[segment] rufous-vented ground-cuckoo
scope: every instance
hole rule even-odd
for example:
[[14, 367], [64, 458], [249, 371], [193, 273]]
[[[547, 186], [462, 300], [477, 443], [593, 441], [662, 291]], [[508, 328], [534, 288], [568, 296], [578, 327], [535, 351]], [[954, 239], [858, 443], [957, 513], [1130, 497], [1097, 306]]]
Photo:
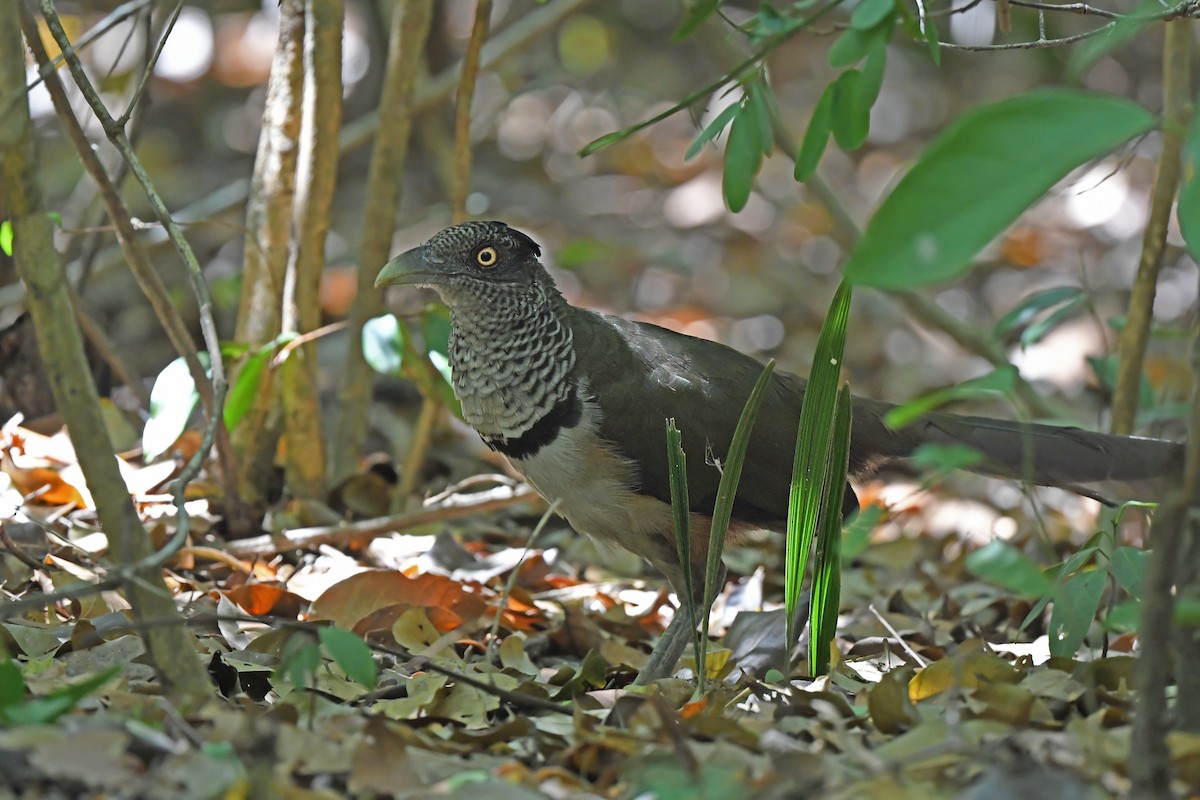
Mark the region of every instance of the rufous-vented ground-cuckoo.
[[[742, 408], [763, 367], [758, 361], [721, 344], [568, 305], [540, 262], [540, 247], [530, 237], [500, 222], [467, 222], [441, 231], [424, 244], [391, 260], [378, 275], [376, 286], [399, 284], [433, 287], [449, 309], [452, 323], [449, 358], [463, 415], [488, 445], [502, 454], [580, 532], [624, 547], [656, 566], [678, 590], [684, 586], [673, 533], [663, 420], [675, 417], [683, 436], [693, 528], [693, 575], [703, 575], [709, 520], [720, 476], [705, 454], [723, 460]], [[1029, 479], [1038, 484], [1099, 490], [1145, 485], [1171, 472], [1182, 463], [1182, 446], [1172, 442], [1111, 436], [1082, 430], [935, 413], [897, 431], [881, 422], [890, 405], [858, 397], [854, 401], [850, 472], [859, 476], [888, 459], [904, 458], [923, 443], [962, 443], [985, 456], [976, 472]], [[786, 519], [795, 439], [806, 380], [776, 370], [758, 413], [734, 506], [731, 534], [751, 529], [782, 530]], [[642, 682], [670, 673], [691, 635], [682, 614], [678, 614], [638, 679]]]

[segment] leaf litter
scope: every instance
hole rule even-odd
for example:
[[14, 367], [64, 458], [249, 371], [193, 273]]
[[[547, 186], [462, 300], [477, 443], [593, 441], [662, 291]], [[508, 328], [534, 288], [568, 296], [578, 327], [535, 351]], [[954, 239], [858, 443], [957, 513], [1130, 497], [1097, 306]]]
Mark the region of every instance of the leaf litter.
[[[1032, 598], [974, 576], [963, 540], [937, 528], [934, 493], [899, 505], [844, 565], [843, 601], [829, 675], [812, 678], [784, 658], [780, 542], [755, 536], [730, 560], [736, 576], [714, 608], [709, 672], [717, 678], [695, 699], [690, 659], [679, 676], [636, 690], [630, 684], [673, 610], [662, 582], [619, 554], [598, 552], [555, 520], [533, 551], [525, 546], [538, 510], [527, 505], [381, 537], [357, 549], [320, 548], [250, 560], [226, 555], [211, 497], [193, 497], [193, 538], [164, 572], [191, 623], [220, 699], [185, 714], [163, 702], [126, 603], [111, 592], [0, 621], [7, 661], [0, 662], [0, 795], [16, 797], [367, 797], [658, 798], [835, 797], [1089, 798], [1124, 795], [1133, 709], [1134, 637], [1093, 624], [1073, 656], [1051, 655], [1051, 606], [1035, 614]], [[12, 599], [105, 576], [107, 547], [65, 437], [43, 437], [9, 424], [0, 449], [3, 544], [0, 579]], [[146, 465], [131, 457], [120, 459], [132, 495], [155, 538], [169, 537], [176, 516], [165, 488], [178, 469], [171, 457]], [[1176, 732], [1169, 742], [1180, 789], [1200, 787], [1200, 737]], [[1047, 533], [1065, 545], [1075, 529], [1070, 511], [1052, 507], [1042, 513]], [[1008, 546], [1033, 552], [1034, 524], [1023, 522]], [[315, 635], [331, 624], [349, 635]]]

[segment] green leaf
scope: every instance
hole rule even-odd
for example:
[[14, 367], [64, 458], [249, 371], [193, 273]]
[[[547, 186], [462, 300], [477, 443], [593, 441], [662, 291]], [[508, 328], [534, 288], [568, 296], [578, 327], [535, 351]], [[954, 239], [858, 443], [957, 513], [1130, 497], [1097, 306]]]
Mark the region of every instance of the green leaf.
[[[143, 429], [142, 438], [144, 458], [148, 462], [165, 452], [185, 430], [186, 424], [199, 400], [199, 395], [190, 371], [182, 357], [177, 357], [160, 371], [151, 390], [149, 416]], [[199, 357], [202, 365], [207, 369], [209, 364], [207, 352], [199, 352]]]
[[1105, 571], [1098, 569], [1090, 569], [1070, 576], [1056, 594], [1049, 625], [1049, 647], [1052, 656], [1073, 657], [1083, 642], [1099, 607], [1107, 577]]
[[833, 104], [835, 91], [835, 85], [831, 83], [825, 90], [815, 107], [799, 151], [796, 157], [794, 176], [798, 182], [806, 181], [814, 174], [823, 153], [826, 148], [831, 133], [833, 120]]
[[5, 220], [0, 223], [0, 250], [7, 256], [13, 256], [13, 227], [10, 220]]
[[979, 251], [1069, 171], [1154, 126], [1155, 118], [1142, 107], [1119, 98], [1066, 89], [1044, 89], [980, 107], [961, 115], [926, 151], [880, 206], [850, 257], [845, 278], [857, 284], [897, 290], [947, 280], [960, 274]]
[[1189, 596], [1184, 596], [1177, 598], [1173, 615], [1173, 620], [1176, 625], [1183, 626], [1200, 626], [1200, 598]]
[[757, 116], [743, 100], [741, 109], [732, 122], [729, 136], [726, 145], [723, 176], [723, 192], [728, 208], [735, 213], [743, 209], [748, 199], [756, 176], [761, 166], [763, 156]]
[[1139, 600], [1133, 599], [1118, 603], [1104, 616], [1103, 623], [1107, 630], [1122, 632], [1137, 632], [1140, 621], [1142, 604]]
[[845, 138], [837, 140], [844, 150], [855, 150], [866, 142], [869, 131], [871, 110], [878, 97], [882, 85], [887, 57], [887, 46], [890, 30], [886, 33], [881, 29], [873, 33], [874, 38], [861, 71], [861, 76], [855, 83], [852, 94], [846, 99], [850, 106], [846, 113], [857, 122], [847, 127]]
[[686, 12], [683, 20], [672, 36], [672, 40], [677, 41], [685, 38], [690, 35], [710, 16], [716, 11], [720, 4], [720, 0], [693, 0]]
[[993, 340], [999, 340], [1008, 334], [1029, 324], [1040, 312], [1085, 295], [1079, 287], [1063, 286], [1048, 289], [1031, 294], [997, 321], [992, 330], [990, 335]]
[[797, 436], [788, 511], [785, 556], [786, 645], [790, 648], [796, 640], [795, 624], [802, 582], [813, 540], [822, 524], [821, 514], [831, 472], [830, 458], [840, 379], [840, 372], [848, 322], [851, 287], [843, 281], [837, 289], [819, 336], [809, 382], [803, 398]]
[[924, 37], [927, 43], [930, 54], [931, 60], [934, 64], [940, 66], [940, 38], [938, 30], [934, 21], [931, 17], [926, 16], [924, 20]]
[[[1182, 147], [1182, 167], [1183, 175], [1177, 205], [1177, 216], [1181, 232], [1188, 250], [1194, 260], [1200, 261], [1200, 177], [1197, 173], [1200, 166], [1200, 115], [1194, 113]], [[3, 246], [3, 231], [0, 229], [0, 246]]]
[[872, 38], [869, 32], [851, 28], [844, 31], [830, 47], [827, 58], [830, 68], [841, 69], [851, 66], [859, 61], [867, 54]]
[[948, 403], [966, 400], [986, 399], [996, 395], [1011, 396], [1015, 388], [1019, 373], [1013, 365], [1004, 365], [982, 376], [931, 393], [889, 410], [884, 417], [884, 423], [894, 429], [900, 429], [926, 414]]
[[753, 112], [756, 116], [756, 124], [759, 134], [760, 144], [763, 156], [769, 156], [774, 149], [774, 136], [771, 112], [773, 100], [769, 87], [764, 86], [763, 81], [755, 79], [748, 83], [747, 104], [747, 112]]
[[1019, 341], [1021, 348], [1029, 347], [1039, 342], [1062, 323], [1077, 316], [1086, 307], [1087, 299], [1085, 295], [1081, 294], [1058, 308], [1041, 320], [1030, 325], [1023, 331]]
[[843, 72], [834, 83], [832, 130], [833, 136], [839, 147], [846, 151], [852, 151], [865, 142], [869, 129], [869, 114], [866, 118], [860, 113], [859, 94], [859, 85], [863, 75], [860, 71], [852, 69]]
[[884, 517], [884, 508], [880, 505], [873, 503], [861, 509], [844, 523], [840, 548], [843, 564], [846, 565], [868, 548], [872, 534]]
[[703, 146], [719, 135], [736, 115], [740, 109], [740, 103], [734, 102], [725, 107], [700, 133], [689, 147], [684, 156], [685, 161], [690, 160], [699, 153]]
[[837, 398], [827, 468], [823, 483], [824, 494], [819, 515], [820, 521], [810, 609], [810, 624], [812, 632], [812, 645], [809, 650], [810, 673], [815, 676], [828, 672], [831, 645], [836, 634], [838, 613], [840, 604], [842, 523], [841, 512], [848, 470], [851, 432], [851, 397], [848, 385], [844, 385]]
[[261, 349], [245, 362], [228, 392], [223, 411], [223, 417], [226, 428], [231, 432], [236, 429], [241, 420], [252, 407], [260, 389], [266, 368], [276, 350], [273, 344]]
[[582, 157], [590, 155], [623, 140], [627, 138], [637, 131], [643, 129], [647, 125], [641, 124], [642, 125], [605, 134], [588, 143], [580, 151], [578, 155]]
[[276, 667], [275, 674], [276, 679], [281, 679], [295, 687], [305, 687], [321, 665], [321, 650], [316, 640], [308, 632], [296, 632], [285, 642], [279, 662]]
[[[1087, 361], [1100, 385], [1110, 392], [1114, 390], [1117, 376], [1117, 355], [1087, 356]], [[1145, 410], [1153, 409], [1156, 405], [1156, 398], [1151, 384], [1147, 374], [1143, 371], [1139, 387], [1139, 407]]]
[[80, 701], [100, 689], [120, 671], [120, 666], [113, 666], [100, 672], [94, 673], [83, 680], [54, 690], [49, 694], [43, 697], [28, 699], [21, 703], [0, 708], [0, 721], [8, 723], [26, 725], [38, 725], [52, 722], [75, 707]]
[[372, 656], [372, 651], [359, 635], [334, 626], [319, 627], [319, 637], [322, 645], [335, 662], [339, 665], [350, 679], [370, 690], [375, 688], [377, 680], [377, 666]]
[[27, 688], [19, 665], [6, 655], [0, 662], [0, 718], [4, 715], [5, 710], [22, 702], [25, 697]]
[[895, 0], [861, 0], [852, 13], [850, 23], [851, 29], [862, 31], [870, 30], [886, 20], [891, 18], [895, 9]]
[[1000, 540], [993, 540], [981, 548], [969, 554], [966, 560], [966, 567], [975, 576], [1028, 598], [1040, 597], [1050, 592], [1054, 587], [1053, 583], [1036, 564], [1014, 547]]
[[364, 359], [374, 370], [383, 374], [400, 376], [403, 363], [404, 347], [403, 329], [395, 315], [388, 313], [371, 319], [364, 323], [362, 331], [362, 344]]
[[933, 473], [936, 478], [958, 470], [970, 469], [984, 462], [984, 455], [971, 446], [959, 443], [951, 444], [926, 443], [917, 447], [908, 461], [920, 471]]
[[1149, 556], [1149, 552], [1130, 546], [1120, 546], [1115, 549], [1111, 558], [1111, 569], [1117, 583], [1133, 597], [1140, 599], [1143, 594], [1145, 575]]

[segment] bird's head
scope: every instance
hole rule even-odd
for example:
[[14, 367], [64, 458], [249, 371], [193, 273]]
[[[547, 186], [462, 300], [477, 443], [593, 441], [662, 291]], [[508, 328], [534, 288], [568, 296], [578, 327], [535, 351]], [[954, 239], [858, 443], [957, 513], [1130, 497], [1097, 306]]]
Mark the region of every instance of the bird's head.
[[539, 260], [541, 249], [529, 236], [498, 221], [471, 221], [443, 229], [422, 245], [404, 252], [388, 262], [376, 277], [375, 286], [408, 285], [434, 288], [446, 303], [452, 307], [466, 298], [494, 296], [496, 290], [506, 288], [522, 290], [535, 283], [549, 280]]

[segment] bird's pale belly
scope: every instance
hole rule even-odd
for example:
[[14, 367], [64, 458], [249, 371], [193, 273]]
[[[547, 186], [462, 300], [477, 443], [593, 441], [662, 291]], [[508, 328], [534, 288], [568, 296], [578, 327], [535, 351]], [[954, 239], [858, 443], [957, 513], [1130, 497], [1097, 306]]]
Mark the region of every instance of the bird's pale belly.
[[635, 491], [637, 477], [631, 464], [601, 442], [598, 435], [599, 411], [593, 402], [585, 402], [581, 422], [574, 427], [561, 430], [556, 439], [530, 457], [512, 460], [513, 465], [524, 475], [531, 486], [550, 502], [558, 501], [559, 512], [580, 532], [605, 542], [619, 545], [648, 560], [662, 571], [673, 572], [678, 570], [670, 505]]

